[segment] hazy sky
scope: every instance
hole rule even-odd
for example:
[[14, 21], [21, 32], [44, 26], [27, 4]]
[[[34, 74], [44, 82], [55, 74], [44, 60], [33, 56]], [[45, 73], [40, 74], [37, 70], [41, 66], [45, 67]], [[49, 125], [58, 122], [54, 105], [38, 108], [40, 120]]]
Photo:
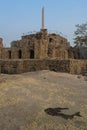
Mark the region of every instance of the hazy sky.
[[45, 9], [45, 28], [49, 29], [47, 30], [52, 30], [56, 31], [61, 32], [66, 36], [71, 43], [72, 46], [73, 44], [73, 34], [76, 28], [75, 27], [76, 24], [81, 24], [86, 22], [87, 20], [87, 0], [0, 0], [0, 38], [1, 36], [4, 40], [4, 45], [8, 46], [9, 45], [11, 41], [15, 40], [20, 39], [23, 34], [23, 33], [27, 33], [31, 31], [39, 31], [41, 28], [41, 14], [42, 8], [44, 5]]

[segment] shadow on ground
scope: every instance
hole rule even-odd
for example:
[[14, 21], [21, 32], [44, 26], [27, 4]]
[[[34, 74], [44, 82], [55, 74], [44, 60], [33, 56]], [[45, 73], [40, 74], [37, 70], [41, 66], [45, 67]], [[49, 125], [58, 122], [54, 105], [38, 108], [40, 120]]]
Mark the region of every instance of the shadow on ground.
[[80, 114], [80, 112], [76, 112], [76, 113], [69, 115], [70, 114], [65, 114], [61, 111], [65, 110], [69, 110], [69, 108], [63, 108], [57, 107], [59, 108], [48, 108], [44, 110], [48, 115], [55, 116], [59, 116], [67, 120], [68, 119], [73, 119], [74, 117], [75, 116], [82, 117]]

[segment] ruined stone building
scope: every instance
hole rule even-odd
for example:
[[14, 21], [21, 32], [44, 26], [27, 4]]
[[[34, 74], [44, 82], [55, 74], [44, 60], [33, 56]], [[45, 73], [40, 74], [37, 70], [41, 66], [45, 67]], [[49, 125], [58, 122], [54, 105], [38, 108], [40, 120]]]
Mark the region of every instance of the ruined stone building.
[[50, 34], [49, 35], [47, 29], [44, 29], [44, 7], [42, 10], [42, 28], [39, 33], [38, 31], [36, 34], [33, 34], [22, 36], [21, 40], [16, 41], [16, 44], [11, 46], [10, 48], [5, 48], [3, 45], [3, 40], [4, 39], [0, 38], [0, 58], [3, 59], [40, 59], [51, 58], [66, 59], [70, 58], [74, 59], [78, 59], [82, 58], [80, 54], [78, 49], [70, 47], [70, 46], [67, 39], [59, 35], [54, 33]]
[[4, 47], [2, 38], [0, 38], [0, 73], [12, 74], [16, 74], [21, 73], [32, 71], [42, 70], [46, 69], [51, 70], [63, 72], [74, 73], [80, 73], [87, 68], [87, 60], [83, 60], [83, 58], [78, 48], [72, 47], [70, 45], [67, 39], [64, 37], [58, 34], [54, 33], [49, 34], [47, 29], [44, 28], [44, 7], [42, 10], [42, 28], [40, 31], [33, 34], [23, 35], [20, 40], [19, 40], [12, 42], [11, 47]]
[[9, 48], [7, 48], [3, 47], [2, 38], [0, 38], [0, 58], [3, 59], [40, 59], [51, 58], [66, 59], [71, 58], [76, 59], [80, 59], [81, 57], [78, 49], [77, 49], [70, 47], [70, 46], [67, 39], [59, 35], [54, 33], [55, 34], [48, 34], [47, 29], [41, 29], [41, 31], [36, 33], [37, 34], [32, 34], [24, 36], [22, 36], [21, 40], [16, 41], [16, 44], [13, 45]]

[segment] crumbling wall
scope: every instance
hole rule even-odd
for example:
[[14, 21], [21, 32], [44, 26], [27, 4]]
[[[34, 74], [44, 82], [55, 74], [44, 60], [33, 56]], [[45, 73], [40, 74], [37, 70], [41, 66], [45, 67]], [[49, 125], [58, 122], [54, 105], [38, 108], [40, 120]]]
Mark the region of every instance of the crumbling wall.
[[68, 61], [58, 60], [2, 60], [1, 63], [1, 71], [2, 73], [11, 74], [15, 74], [27, 72], [33, 71], [44, 70], [49, 70], [63, 72], [69, 72], [69, 61], [67, 60]]
[[39, 40], [34, 44], [35, 58], [36, 59], [43, 59], [47, 58], [48, 47], [48, 43], [46, 39], [41, 39], [43, 40]]
[[41, 70], [47, 69], [49, 68], [45, 65], [45, 61], [43, 60], [2, 60], [1, 63], [1, 71], [2, 73], [11, 74], [17, 74], [27, 72]]
[[19, 40], [15, 43], [16, 45], [13, 44], [10, 48], [3, 48], [1, 42], [2, 44], [2, 39], [0, 39], [0, 58], [3, 59], [45, 59], [49, 58], [50, 60], [50, 58], [55, 59], [55, 58], [60, 59], [80, 59], [84, 57], [81, 57], [81, 55], [79, 51], [79, 49], [71, 47], [70, 46], [67, 39], [59, 35], [55, 34], [48, 34], [46, 29], [42, 29], [41, 31], [36, 33], [37, 34], [29, 34], [31, 35], [22, 36], [21, 40]]
[[[0, 50], [0, 53], [1, 59], [32, 59], [30, 56], [31, 50], [35, 51], [34, 52], [34, 56], [33, 59], [39, 59], [51, 58], [66, 59], [83, 59], [83, 58], [81, 54], [78, 49], [74, 48], [67, 48], [69, 49], [59, 46], [60, 47], [56, 47], [52, 44], [49, 45], [47, 41], [48, 40], [42, 39], [44, 40], [38, 40], [33, 43], [36, 43], [32, 46], [34, 47], [25, 48], [27, 47], [22, 48], [18, 48], [14, 47], [10, 48], [4, 48]], [[18, 53], [21, 51], [21, 54]], [[19, 56], [20, 55], [22, 56]]]
[[0, 62], [0, 74], [1, 72], [1, 60]]
[[34, 60], [29, 60], [25, 59], [27, 60], [23, 59], [25, 60], [0, 60], [0, 65], [1, 71], [2, 73], [11, 74], [15, 74], [27, 72], [33, 71], [44, 70], [50, 70], [58, 72], [62, 72], [73, 73], [78, 74], [82, 73], [83, 69], [83, 68], [87, 67], [87, 60], [59, 60], [55, 59], [51, 60], [53, 59], [42, 60], [38, 59]]
[[48, 48], [48, 57], [53, 58], [64, 59], [68, 59], [68, 52], [67, 48], [61, 47], [63, 46], [58, 46], [56, 47], [52, 45], [49, 45]]
[[68, 59], [68, 53], [67, 49], [61, 48], [60, 49], [56, 49], [56, 59], [58, 57], [60, 59]]
[[70, 73], [79, 74], [83, 73], [83, 71], [87, 71], [87, 60], [70, 60]]
[[3, 45], [3, 40], [4, 39], [0, 38], [0, 60], [1, 58]]
[[13, 48], [4, 48], [3, 47], [1, 56], [2, 58], [0, 59], [30, 59], [30, 48], [17, 48], [13, 47], [15, 48], [11, 47]]
[[50, 34], [48, 35], [49, 43], [49, 44], [52, 43], [56, 46], [60, 46], [58, 45], [65, 46], [63, 47], [69, 46], [68, 41], [67, 39], [57, 34], [56, 34], [52, 33], [54, 34]]

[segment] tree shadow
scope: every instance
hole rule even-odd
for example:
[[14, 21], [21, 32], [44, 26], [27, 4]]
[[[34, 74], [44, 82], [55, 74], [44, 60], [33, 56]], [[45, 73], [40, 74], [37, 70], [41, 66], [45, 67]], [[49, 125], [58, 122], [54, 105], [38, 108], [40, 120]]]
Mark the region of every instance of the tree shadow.
[[48, 108], [44, 110], [48, 115], [55, 116], [59, 116], [67, 120], [68, 119], [73, 119], [74, 117], [75, 116], [82, 117], [80, 114], [80, 112], [75, 112], [77, 113], [71, 114], [72, 115], [62, 113], [63, 110], [69, 110], [69, 108], [63, 108], [57, 107], [59, 108]]

